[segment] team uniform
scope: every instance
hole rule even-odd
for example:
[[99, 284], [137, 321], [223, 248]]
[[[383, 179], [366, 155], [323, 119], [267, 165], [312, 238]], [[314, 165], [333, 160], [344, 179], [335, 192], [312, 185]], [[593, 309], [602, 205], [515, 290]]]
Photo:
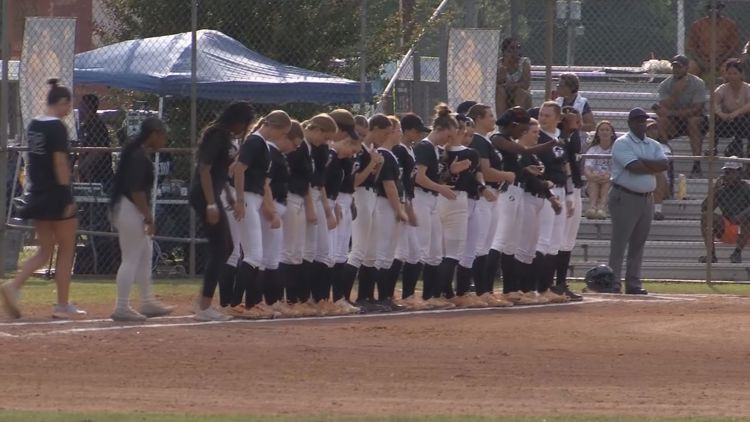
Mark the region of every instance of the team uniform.
[[305, 208], [305, 197], [310, 194], [310, 181], [313, 171], [313, 163], [311, 153], [312, 147], [307, 141], [303, 141], [296, 149], [286, 155], [289, 171], [288, 192], [286, 208], [282, 224], [284, 228], [283, 233], [283, 243], [280, 268], [284, 277], [287, 301], [293, 303], [300, 303], [307, 300], [302, 288], [304, 273], [302, 267], [307, 224]]
[[565, 220], [565, 228], [562, 243], [559, 249], [557, 262], [556, 275], [556, 285], [562, 287], [567, 287], [567, 273], [572, 251], [574, 249], [582, 216], [582, 204], [581, 191], [584, 185], [582, 180], [580, 163], [578, 157], [581, 151], [582, 141], [578, 131], [572, 133], [565, 148], [567, 159], [570, 164], [571, 177], [567, 187], [571, 190], [567, 200], [572, 201], [574, 208], [573, 215]]
[[330, 236], [326, 221], [326, 217], [323, 200], [327, 167], [330, 157], [330, 150], [327, 144], [313, 146], [311, 153], [314, 165], [312, 176], [310, 180], [310, 193], [317, 220], [316, 224], [308, 223], [306, 228], [305, 243], [303, 258], [307, 267], [304, 275], [305, 283], [305, 291], [302, 298], [307, 301], [308, 288], [310, 294], [315, 302], [328, 299], [330, 295], [330, 270], [333, 266], [330, 245]]
[[331, 148], [329, 163], [326, 175], [326, 191], [329, 201], [341, 210], [341, 217], [336, 227], [329, 232], [332, 258], [334, 262], [334, 267], [332, 276], [333, 300], [337, 302], [346, 296], [348, 299], [351, 288], [344, 283], [343, 274], [343, 268], [347, 261], [352, 230], [352, 215], [351, 210], [353, 202], [353, 158], [339, 158], [337, 152]]
[[[407, 223], [401, 226], [394, 263], [391, 272], [391, 282], [395, 285], [398, 276], [402, 271], [402, 299], [406, 299], [414, 295], [415, 287], [422, 269], [420, 261], [420, 247], [417, 232], [419, 228]], [[414, 179], [416, 172], [416, 159], [412, 148], [402, 143], [393, 147], [392, 151], [397, 158], [402, 168], [402, 181], [406, 203], [413, 203], [415, 195], [415, 188]], [[417, 215], [418, 225], [422, 220]]]
[[[375, 174], [369, 174], [361, 185], [355, 186], [353, 196], [356, 212], [356, 216], [352, 223], [351, 249], [347, 261], [347, 268], [344, 272], [346, 286], [349, 291], [358, 270], [359, 288], [356, 302], [367, 302], [367, 292], [373, 290], [375, 273], [375, 266], [374, 247], [372, 233], [372, 226], [377, 195], [374, 189], [375, 185]], [[370, 164], [370, 148], [364, 144], [355, 158], [354, 165], [354, 175], [358, 174], [364, 171]]]
[[269, 173], [270, 185], [274, 208], [282, 222], [281, 227], [275, 229], [271, 227], [271, 222], [261, 218], [261, 230], [263, 245], [263, 251], [260, 275], [262, 282], [266, 304], [271, 305], [283, 299], [284, 289], [283, 279], [278, 271], [282, 253], [284, 234], [284, 221], [289, 188], [289, 165], [285, 156], [274, 143], [268, 142], [271, 167]]

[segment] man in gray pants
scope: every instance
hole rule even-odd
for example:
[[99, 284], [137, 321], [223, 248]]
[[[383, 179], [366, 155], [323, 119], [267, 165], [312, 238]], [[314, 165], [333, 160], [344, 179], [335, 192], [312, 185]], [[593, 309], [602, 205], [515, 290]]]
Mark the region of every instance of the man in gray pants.
[[628, 123], [630, 131], [616, 140], [612, 150], [611, 190], [609, 194], [609, 208], [612, 221], [612, 230], [609, 263], [617, 280], [621, 280], [621, 271], [626, 245], [628, 249], [625, 283], [627, 294], [646, 295], [647, 291], [642, 288], [640, 277], [644, 246], [648, 236], [654, 212], [653, 192], [656, 187], [655, 175], [668, 169], [668, 161], [659, 143], [645, 135], [648, 115], [642, 108], [635, 108], [629, 112]]

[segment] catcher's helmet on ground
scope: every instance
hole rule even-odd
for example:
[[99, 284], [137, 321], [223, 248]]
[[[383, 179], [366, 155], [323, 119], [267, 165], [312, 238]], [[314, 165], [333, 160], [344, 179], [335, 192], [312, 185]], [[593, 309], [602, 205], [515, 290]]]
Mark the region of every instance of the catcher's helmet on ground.
[[621, 288], [620, 281], [615, 279], [615, 276], [612, 269], [606, 265], [599, 265], [587, 271], [585, 278], [586, 287], [587, 291], [597, 293], [621, 293]]

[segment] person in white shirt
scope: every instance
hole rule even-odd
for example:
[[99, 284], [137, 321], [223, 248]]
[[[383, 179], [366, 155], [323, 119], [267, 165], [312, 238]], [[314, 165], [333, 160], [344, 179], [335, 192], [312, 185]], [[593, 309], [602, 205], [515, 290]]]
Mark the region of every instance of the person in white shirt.
[[[608, 203], [608, 194], [610, 186], [610, 176], [611, 158], [591, 158], [585, 160], [584, 171], [587, 181], [587, 191], [589, 198], [590, 206], [585, 216], [589, 219], [606, 219], [607, 215], [606, 211]], [[611, 154], [612, 148], [616, 135], [614, 128], [609, 121], [602, 121], [596, 127], [595, 135], [589, 148], [586, 154]]]

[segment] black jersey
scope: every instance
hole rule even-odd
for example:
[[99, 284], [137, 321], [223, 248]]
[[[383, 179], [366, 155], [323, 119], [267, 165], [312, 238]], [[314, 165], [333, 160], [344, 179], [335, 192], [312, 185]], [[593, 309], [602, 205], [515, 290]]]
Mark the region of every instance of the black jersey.
[[[520, 176], [520, 182], [523, 187], [524, 185], [524, 191], [532, 195], [544, 198], [550, 198], [552, 194], [546, 185], [545, 179], [541, 176], [535, 176], [523, 171]], [[532, 165], [536, 166], [542, 163], [538, 156], [534, 154], [523, 154], [519, 161], [519, 165], [524, 168]]]
[[[427, 139], [422, 140], [414, 146], [415, 164], [417, 166], [422, 166], [426, 167], [426, 176], [432, 181], [438, 183], [440, 182], [439, 174], [440, 172], [440, 162], [438, 148]], [[421, 187], [423, 190], [435, 193], [435, 192], [427, 188]]]
[[264, 195], [265, 181], [271, 165], [269, 148], [264, 138], [258, 134], [254, 133], [247, 137], [240, 147], [238, 157], [238, 161], [247, 166], [244, 175], [244, 191], [260, 195]]
[[581, 175], [581, 167], [579, 159], [579, 155], [581, 152], [581, 140], [579, 131], [574, 131], [570, 136], [566, 144], [565, 149], [567, 160], [570, 164], [571, 176], [574, 187], [579, 189], [583, 187], [583, 183]]
[[416, 174], [416, 168], [415, 164], [416, 162], [413, 150], [409, 147], [403, 144], [395, 145], [392, 151], [398, 160], [398, 162], [402, 169], [402, 182], [404, 189], [405, 198], [409, 199], [409, 200], [414, 198], [414, 178]]
[[289, 184], [289, 192], [303, 197], [308, 193], [310, 185], [310, 181], [313, 171], [313, 164], [311, 156], [311, 147], [305, 140], [293, 151], [287, 154], [287, 161], [290, 169]]
[[[567, 176], [565, 172], [565, 165], [567, 162], [567, 156], [564, 147], [556, 145], [551, 149], [537, 154], [538, 158], [543, 164], [545, 166], [544, 179], [552, 182], [558, 187], [564, 187], [567, 181]], [[541, 144], [557, 141], [557, 136], [553, 137], [541, 130], [538, 143]]]
[[490, 139], [495, 147], [500, 151], [502, 158], [503, 166], [503, 170], [507, 172], [511, 172], [515, 174], [517, 179], [520, 175], [521, 169], [519, 162], [519, 155], [515, 153], [503, 150], [499, 146], [500, 139], [504, 139], [514, 143], [511, 139], [500, 133], [496, 133], [491, 135]]
[[277, 202], [282, 204], [286, 204], [289, 188], [289, 179], [290, 171], [286, 156], [282, 153], [275, 144], [269, 143], [270, 158], [271, 166], [269, 174], [270, 182], [270, 187], [273, 199]]
[[145, 192], [147, 202], [151, 203], [151, 197], [155, 176], [154, 166], [144, 148], [139, 147], [132, 151], [128, 159], [126, 167], [120, 166], [119, 171], [124, 173], [117, 178], [120, 183], [116, 183], [116, 189], [115, 196], [121, 195], [133, 202], [133, 193], [138, 192]]
[[[371, 160], [370, 153], [371, 150], [363, 144], [362, 147], [355, 157], [353, 165], [353, 173], [356, 174], [361, 172], [370, 165]], [[375, 181], [376, 177], [375, 172], [371, 172], [367, 177], [363, 183], [358, 186], [363, 187], [369, 189], [373, 189], [375, 185]]]
[[[476, 174], [479, 169], [479, 154], [475, 150], [461, 146], [456, 147], [451, 147], [447, 148], [443, 156], [443, 161], [445, 169], [442, 176], [445, 184], [450, 185], [453, 190], [465, 192], [474, 199], [478, 198], [477, 194], [478, 188], [476, 178]], [[461, 161], [468, 160], [472, 163], [469, 168], [457, 174], [450, 173], [450, 164], [456, 161]]]
[[392, 181], [396, 184], [399, 199], [403, 198], [402, 168], [400, 166], [397, 158], [392, 151], [385, 148], [378, 148], [377, 150], [384, 158], [380, 171], [378, 173], [375, 184], [375, 189], [378, 196], [383, 197], [387, 197], [383, 182]]
[[313, 146], [311, 154], [313, 163], [313, 169], [310, 181], [310, 186], [314, 188], [323, 188], [325, 184], [325, 177], [326, 169], [329, 159], [329, 147], [326, 143], [318, 146]]
[[[490, 140], [483, 136], [478, 134], [474, 134], [470, 147], [471, 148], [478, 152], [480, 159], [488, 159], [491, 168], [499, 171], [503, 171], [503, 157], [499, 150], [494, 146]], [[500, 188], [500, 182], [489, 182], [486, 184], [495, 188]]]
[[[215, 126], [206, 129], [202, 135], [201, 140], [198, 146], [197, 156], [198, 166], [202, 165], [210, 166], [210, 173], [212, 181], [212, 186], [216, 203], [218, 203], [219, 196], [228, 182], [229, 176], [229, 168], [238, 153], [238, 148], [233, 143], [233, 138], [231, 133], [227, 129]], [[205, 197], [200, 180], [200, 173], [196, 167], [195, 175], [192, 180], [190, 196], [191, 202], [196, 208], [200, 209], [204, 208]]]
[[354, 159], [350, 157], [341, 160], [341, 165], [344, 175], [341, 185], [340, 194], [354, 194], [354, 174], [353, 170], [354, 164]]
[[343, 160], [339, 158], [337, 152], [331, 148], [329, 154], [328, 166], [325, 175], [325, 186], [327, 197], [332, 200], [335, 200], [338, 196], [341, 190], [345, 175], [344, 170], [344, 165]]
[[59, 119], [52, 117], [40, 117], [32, 120], [27, 131], [27, 137], [29, 148], [27, 167], [27, 173], [31, 192], [46, 192], [57, 189], [59, 185], [55, 175], [53, 156], [58, 152], [68, 154], [68, 136], [66, 127]]

